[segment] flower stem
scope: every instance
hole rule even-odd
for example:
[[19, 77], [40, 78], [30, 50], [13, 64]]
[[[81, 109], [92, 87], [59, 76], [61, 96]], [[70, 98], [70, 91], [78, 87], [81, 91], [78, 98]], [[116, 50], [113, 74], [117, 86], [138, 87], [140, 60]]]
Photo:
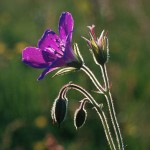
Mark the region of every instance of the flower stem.
[[74, 89], [82, 93], [89, 101], [94, 107], [94, 108], [98, 114], [102, 123], [106, 137], [107, 140], [111, 150], [116, 150], [116, 148], [111, 134], [108, 124], [107, 119], [104, 112], [103, 111], [101, 106], [100, 108], [100, 106], [95, 100], [90, 93], [85, 90], [85, 89], [80, 86], [75, 84], [70, 83], [68, 84], [62, 87], [64, 88], [60, 89], [63, 91], [66, 91], [65, 88], [72, 89]]
[[[114, 121], [115, 119], [113, 118], [114, 110], [111, 106], [112, 106], [112, 104], [109, 99], [108, 97], [109, 95], [109, 91], [108, 93], [109, 89], [109, 83], [107, 74], [103, 67], [101, 67], [103, 78], [105, 86], [105, 89], [104, 89], [96, 78], [94, 74], [92, 72], [87, 66], [83, 65], [82, 68], [83, 71], [89, 76], [93, 83], [99, 91], [103, 93], [105, 96], [107, 103], [110, 116], [113, 127], [115, 133], [116, 139], [118, 145], [118, 149], [120, 150], [121, 149], [118, 133], [116, 127], [116, 125]], [[113, 110], [113, 114], [112, 112]]]
[[122, 137], [118, 121], [117, 119], [115, 110], [112, 97], [110, 90], [109, 81], [107, 73], [106, 65], [102, 66], [101, 65], [101, 69], [103, 76], [105, 84], [105, 88], [107, 92], [106, 96], [105, 96], [107, 100], [110, 104], [109, 104], [111, 108], [110, 110], [113, 112], [110, 112], [111, 116], [112, 119], [112, 117], [115, 119], [113, 119], [115, 122], [115, 126], [117, 127], [117, 131], [119, 135], [121, 146], [122, 150], [124, 150], [123, 138]]
[[92, 81], [96, 87], [100, 92], [104, 93], [106, 91], [104, 89], [98, 81], [97, 79], [91, 70], [85, 65], [84, 64], [81, 68], [81, 70], [83, 70], [89, 77]]

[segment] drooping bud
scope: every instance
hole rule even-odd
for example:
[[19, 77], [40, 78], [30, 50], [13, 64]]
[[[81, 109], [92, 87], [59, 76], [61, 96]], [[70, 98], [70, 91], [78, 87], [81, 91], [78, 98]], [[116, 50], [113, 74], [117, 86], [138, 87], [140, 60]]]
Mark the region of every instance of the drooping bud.
[[57, 122], [60, 127], [60, 124], [64, 121], [67, 111], [68, 100], [66, 99], [64, 99], [59, 97], [54, 101], [51, 113], [52, 118], [54, 122]]
[[75, 125], [76, 129], [81, 128], [84, 124], [86, 120], [87, 116], [87, 113], [85, 109], [84, 108], [86, 101], [87, 100], [82, 100], [80, 105], [78, 109], [75, 111], [74, 118], [74, 127]]

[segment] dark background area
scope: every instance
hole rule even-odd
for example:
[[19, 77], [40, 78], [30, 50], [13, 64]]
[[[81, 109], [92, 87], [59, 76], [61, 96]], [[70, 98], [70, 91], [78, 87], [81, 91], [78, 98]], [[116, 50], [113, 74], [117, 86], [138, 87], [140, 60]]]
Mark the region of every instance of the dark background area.
[[[46, 28], [50, 28], [58, 33], [58, 23], [60, 14], [64, 11], [68, 11], [72, 13], [75, 23], [73, 38], [73, 42], [77, 42], [87, 65], [95, 72], [99, 80], [102, 81], [100, 70], [94, 63], [91, 55], [85, 42], [80, 36], [89, 37], [88, 30], [86, 26], [96, 24], [96, 33], [98, 37], [103, 29], [107, 29], [109, 34], [110, 56], [110, 60], [107, 66], [110, 80], [112, 87], [112, 92], [118, 118], [124, 139], [124, 142], [127, 150], [150, 150], [150, 145], [149, 141], [150, 137], [150, 124], [149, 120], [150, 112], [149, 105], [150, 95], [150, 82], [149, 78], [150, 70], [150, 63], [149, 59], [150, 55], [150, 8], [150, 1], [146, 0], [128, 0], [124, 1], [98, 0], [67, 0], [63, 1], [59, 0], [1, 0], [0, 3], [0, 150], [53, 150], [54, 146], [58, 150], [95, 150], [100, 149], [105, 150], [109, 149], [106, 140], [103, 129], [98, 117], [90, 107], [87, 108], [88, 114], [88, 118], [86, 124], [80, 129], [76, 131], [73, 122], [74, 111], [78, 108], [82, 96], [76, 92], [72, 91], [68, 93], [69, 103], [67, 117], [65, 121], [60, 128], [53, 124], [51, 119], [50, 112], [53, 102], [62, 86], [70, 81], [81, 85], [90, 91], [96, 89], [84, 73], [80, 72], [72, 73], [64, 76], [52, 78], [53, 73], [49, 74], [41, 81], [36, 80], [42, 70], [31, 68], [21, 62], [21, 53], [24, 48], [29, 45], [36, 46], [38, 40], [42, 35]], [[105, 100], [102, 96], [92, 93], [98, 99]]]

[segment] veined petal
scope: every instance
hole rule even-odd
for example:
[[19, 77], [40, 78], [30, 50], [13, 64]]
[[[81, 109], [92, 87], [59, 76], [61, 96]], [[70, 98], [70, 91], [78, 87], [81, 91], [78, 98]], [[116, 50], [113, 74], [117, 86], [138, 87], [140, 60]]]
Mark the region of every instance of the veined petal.
[[43, 79], [45, 75], [59, 68], [60, 67], [67, 65], [66, 64], [65, 62], [62, 58], [58, 59], [60, 58], [57, 59], [49, 66], [45, 69], [39, 77], [38, 80], [39, 80]]
[[66, 40], [66, 39], [69, 33], [70, 34], [71, 33], [70, 39], [71, 38], [72, 40], [72, 35], [74, 23], [74, 21], [72, 17], [71, 13], [67, 12], [63, 12], [60, 18], [59, 23], [59, 30], [60, 38], [64, 40]]
[[[51, 54], [38, 48], [34, 47], [27, 47], [23, 50], [22, 55], [22, 61], [27, 64], [33, 67], [38, 68], [44, 68], [50, 65], [51, 63], [54, 59]], [[45, 56], [46, 53], [46, 58]]]
[[63, 57], [66, 62], [72, 61], [75, 60], [75, 55], [71, 45], [71, 37], [70, 39], [71, 34], [69, 34], [66, 41], [65, 46], [64, 57]]
[[50, 47], [48, 48], [52, 48], [56, 50], [56, 51], [60, 51], [60, 42], [61, 42], [59, 37], [55, 32], [48, 29], [44, 32], [44, 33], [42, 37], [39, 41], [38, 43], [38, 47], [42, 49]]

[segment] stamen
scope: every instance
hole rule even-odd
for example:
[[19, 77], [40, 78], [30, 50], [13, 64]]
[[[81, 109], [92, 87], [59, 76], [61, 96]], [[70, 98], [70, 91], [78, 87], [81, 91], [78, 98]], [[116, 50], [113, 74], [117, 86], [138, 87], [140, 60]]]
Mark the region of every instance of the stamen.
[[48, 50], [52, 52], [58, 57], [62, 57], [63, 55], [63, 53], [61, 53], [61, 49], [60, 48], [60, 52], [54, 49], [49, 46], [48, 46], [47, 50]]
[[60, 43], [60, 40], [58, 39], [56, 39], [55, 42]]

